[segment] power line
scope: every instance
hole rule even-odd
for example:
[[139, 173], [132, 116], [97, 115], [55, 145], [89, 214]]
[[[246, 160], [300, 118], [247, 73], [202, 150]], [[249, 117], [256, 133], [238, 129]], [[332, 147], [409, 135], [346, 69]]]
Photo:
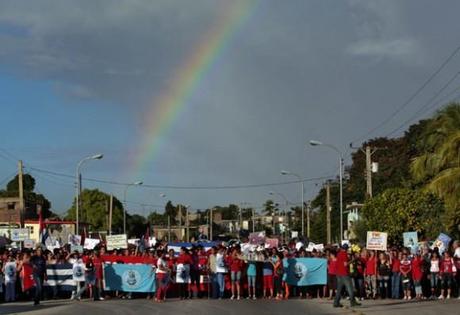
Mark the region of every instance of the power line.
[[391, 120], [416, 98], [425, 88], [442, 70], [455, 56], [460, 50], [460, 46], [458, 46], [442, 63], [436, 70], [435, 72], [430, 75], [427, 79], [413, 94], [388, 117], [379, 124], [373, 128], [368, 131], [367, 133], [352, 141], [352, 143], [361, 140], [371, 134], [385, 125]]
[[[456, 88], [450, 92], [445, 96], [433, 104], [436, 99], [460, 74], [460, 72], [457, 72], [440, 90], [416, 112], [410, 118], [406, 120], [400, 125], [397, 128], [386, 134], [386, 137], [390, 137], [415, 119], [421, 116], [431, 109], [442, 103], [445, 103], [446, 100], [457, 91], [460, 90], [460, 86]], [[457, 98], [458, 96], [454, 97]]]
[[[255, 188], [286, 185], [293, 184], [303, 182], [308, 182], [329, 179], [334, 176], [321, 176], [323, 177], [306, 178], [299, 180], [295, 180], [282, 182], [254, 184], [238, 185], [214, 186], [185, 186], [163, 185], [144, 184], [140, 187], [148, 188], [161, 189], [192, 190], [213, 190], [234, 189], [251, 188]], [[99, 179], [89, 178], [81, 178], [87, 181], [93, 182], [113, 185], [124, 186], [131, 184], [129, 183], [119, 182]], [[74, 178], [73, 175], [31, 167], [28, 168], [37, 172], [45, 173], [50, 174], [57, 176], [70, 178]]]

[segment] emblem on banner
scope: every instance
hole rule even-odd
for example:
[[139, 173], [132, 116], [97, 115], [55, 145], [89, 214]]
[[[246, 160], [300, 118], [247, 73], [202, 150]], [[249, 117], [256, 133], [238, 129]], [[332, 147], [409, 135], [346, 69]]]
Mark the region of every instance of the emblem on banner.
[[300, 279], [306, 276], [308, 272], [308, 268], [303, 264], [299, 263], [296, 263], [294, 267], [294, 273], [296, 278], [299, 279]]
[[126, 270], [128, 271], [124, 272], [122, 277], [124, 282], [129, 288], [133, 288], [138, 287], [141, 279], [141, 276], [139, 272], [135, 270]]

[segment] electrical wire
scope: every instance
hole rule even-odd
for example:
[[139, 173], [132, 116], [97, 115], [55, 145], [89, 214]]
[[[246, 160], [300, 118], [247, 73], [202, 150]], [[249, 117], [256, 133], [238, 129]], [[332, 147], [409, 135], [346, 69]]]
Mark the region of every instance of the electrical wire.
[[351, 143], [353, 143], [363, 139], [376, 131], [385, 125], [390, 121], [413, 101], [428, 85], [443, 69], [457, 54], [460, 50], [460, 46], [457, 46], [454, 50], [441, 64], [413, 94], [403, 103], [389, 116], [376, 126], [370, 129], [368, 132], [352, 141]]

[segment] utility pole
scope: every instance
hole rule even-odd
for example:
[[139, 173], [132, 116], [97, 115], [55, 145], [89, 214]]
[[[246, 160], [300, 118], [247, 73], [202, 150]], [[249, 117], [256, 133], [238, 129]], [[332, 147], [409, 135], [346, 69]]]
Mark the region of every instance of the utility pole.
[[24, 207], [25, 209], [24, 202], [24, 198], [23, 179], [23, 164], [22, 160], [19, 160], [18, 165], [18, 183], [19, 187], [18, 188], [19, 192], [19, 196], [20, 214], [20, 225], [22, 228], [22, 226], [24, 219]]
[[168, 242], [171, 242], [171, 222], [169, 214], [168, 217]]
[[179, 209], [179, 225], [180, 237], [180, 241], [184, 240], [183, 239], [182, 226], [182, 205], [180, 204], [178, 205]]
[[331, 210], [330, 191], [330, 183], [331, 182], [327, 181], [326, 186], [326, 211], [327, 231], [327, 244], [331, 244]]
[[187, 206], [186, 208], [186, 239], [188, 243], [189, 241], [189, 211]]
[[366, 158], [366, 188], [367, 196], [370, 198], [372, 198], [372, 174], [371, 163], [372, 165], [371, 157], [372, 155], [370, 146], [366, 146], [365, 150]]
[[210, 221], [209, 228], [210, 233], [209, 240], [212, 241], [213, 239], [213, 208], [211, 208], [209, 213], [209, 223]]
[[109, 206], [109, 235], [112, 235], [112, 224], [113, 208], [113, 196], [111, 193], [110, 197]]

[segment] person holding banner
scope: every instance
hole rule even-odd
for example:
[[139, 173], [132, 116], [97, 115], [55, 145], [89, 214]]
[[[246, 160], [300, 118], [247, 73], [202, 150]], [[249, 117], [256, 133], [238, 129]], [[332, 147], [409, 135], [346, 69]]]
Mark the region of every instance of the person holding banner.
[[350, 299], [350, 306], [352, 307], [362, 305], [356, 301], [354, 296], [354, 292], [349, 272], [349, 264], [347, 251], [348, 249], [348, 244], [343, 244], [337, 255], [337, 263], [336, 267], [337, 285], [336, 294], [333, 305], [335, 307], [342, 307], [341, 303], [340, 305], [341, 294], [344, 288], [345, 288], [347, 292]]
[[[241, 291], [240, 285], [242, 270], [243, 263], [240, 257], [239, 251], [236, 247], [232, 252], [230, 257], [228, 257], [228, 265], [230, 266], [231, 280], [231, 292], [232, 294], [230, 299], [233, 300], [235, 299], [240, 300], [240, 289]], [[236, 293], [237, 295], [234, 294]]]
[[177, 268], [176, 266], [177, 274], [177, 282], [179, 285], [179, 295], [181, 300], [189, 298], [189, 293], [188, 289], [190, 277], [190, 266], [193, 262], [191, 257], [186, 247], [181, 247], [179, 256], [177, 259]]
[[158, 258], [157, 261], [155, 273], [156, 272], [157, 289], [155, 301], [161, 303], [166, 299], [166, 294], [169, 283], [169, 276], [170, 278], [168, 264], [165, 258], [165, 254], [163, 250], [158, 250], [157, 255]]

